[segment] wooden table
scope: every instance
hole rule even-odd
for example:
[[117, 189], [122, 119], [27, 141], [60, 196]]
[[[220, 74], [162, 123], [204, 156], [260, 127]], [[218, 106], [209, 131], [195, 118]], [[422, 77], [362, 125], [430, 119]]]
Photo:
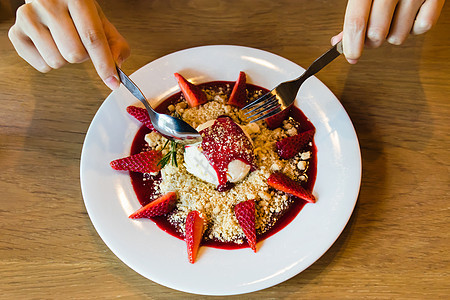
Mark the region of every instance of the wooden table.
[[[240, 298], [325, 299], [333, 298], [422, 299], [447, 299], [450, 293], [449, 220], [450, 78], [450, 7], [447, 3], [436, 27], [424, 36], [410, 37], [404, 45], [396, 47], [387, 44], [378, 49], [365, 51], [361, 61], [353, 66], [339, 58], [317, 76], [336, 94], [351, 117], [359, 138], [363, 162], [363, 175], [359, 199], [351, 219], [336, 243], [312, 266], [288, 281], [268, 289], [245, 295]], [[0, 204], [0, 299], [42, 298], [193, 298], [197, 297], [161, 286], [137, 274], [118, 259], [100, 239], [87, 214], [80, 191], [79, 170], [81, 149], [87, 129], [97, 109], [110, 92], [101, 82], [89, 62], [70, 66], [45, 74], [38, 73], [17, 56], [7, 37], [7, 31], [14, 21], [15, 1], [2, 1], [0, 11], [0, 67], [2, 78], [0, 82]], [[231, 44], [248, 46], [270, 51], [306, 67], [328, 47], [330, 37], [340, 31], [346, 1], [266, 1], [213, 1], [207, 0], [177, 1], [105, 1], [99, 1], [106, 14], [131, 44], [132, 55], [124, 65], [125, 72], [131, 73], [154, 59], [175, 51], [195, 46], [215, 44]]]

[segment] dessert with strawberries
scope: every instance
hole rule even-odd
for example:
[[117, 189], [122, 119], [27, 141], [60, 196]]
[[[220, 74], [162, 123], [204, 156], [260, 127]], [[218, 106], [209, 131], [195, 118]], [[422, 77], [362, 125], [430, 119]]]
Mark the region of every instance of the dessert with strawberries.
[[165, 100], [156, 110], [179, 117], [197, 129], [202, 137], [202, 141], [196, 144], [184, 146], [168, 140], [155, 131], [145, 109], [133, 106], [127, 107], [127, 112], [143, 124], [133, 142], [130, 156], [112, 161], [111, 165], [115, 170], [129, 171], [135, 192], [142, 207], [128, 217], [132, 219], [149, 218], [165, 231], [186, 241], [188, 258], [191, 263], [196, 262], [198, 247], [207, 246], [226, 248], [250, 247], [256, 253], [258, 242], [281, 229], [292, 220], [306, 203], [314, 203], [316, 199], [312, 193], [316, 174], [316, 151], [314, 143], [315, 128], [298, 108], [292, 107], [273, 117], [254, 123], [248, 123], [240, 108], [266, 93], [266, 89], [246, 83], [246, 74], [241, 71], [236, 82], [217, 81], [194, 85], [179, 74], [174, 74], [182, 91]]

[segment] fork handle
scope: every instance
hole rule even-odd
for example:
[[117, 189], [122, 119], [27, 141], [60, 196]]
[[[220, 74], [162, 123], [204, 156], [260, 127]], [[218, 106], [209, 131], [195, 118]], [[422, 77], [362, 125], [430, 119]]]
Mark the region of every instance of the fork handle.
[[[341, 54], [343, 53], [342, 42], [343, 41], [339, 41], [338, 43], [331, 48], [321, 56], [314, 61], [309, 67], [297, 80], [303, 81], [320, 71], [323, 68], [331, 62]], [[302, 80], [299, 79], [304, 79]]]

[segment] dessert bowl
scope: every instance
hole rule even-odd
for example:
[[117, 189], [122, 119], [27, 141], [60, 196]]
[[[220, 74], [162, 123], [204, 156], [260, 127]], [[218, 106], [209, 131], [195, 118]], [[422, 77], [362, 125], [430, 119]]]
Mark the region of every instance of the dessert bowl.
[[[340, 235], [352, 213], [359, 191], [361, 176], [361, 158], [357, 137], [349, 117], [337, 99], [327, 87], [313, 76], [302, 87], [295, 102], [316, 128], [315, 142], [317, 149], [317, 174], [314, 191], [318, 203], [305, 206], [293, 221], [280, 231], [261, 242], [257, 253], [244, 249], [227, 250], [208, 247], [201, 247], [196, 264], [190, 264], [186, 258], [186, 243], [160, 230], [150, 219], [139, 222], [128, 219], [129, 215], [140, 207], [128, 174], [115, 172], [108, 163], [116, 158], [129, 155], [132, 142], [141, 124], [126, 113], [126, 106], [136, 104], [136, 100], [122, 87], [110, 94], [98, 110], [88, 130], [82, 150], [80, 176], [83, 196], [86, 208], [93, 224], [100, 236], [113, 253], [127, 265], [146, 278], [173, 289], [202, 295], [230, 295], [252, 292], [278, 284], [300, 273], [322, 256]], [[130, 76], [154, 106], [179, 90], [173, 74], [177, 72], [183, 73], [194, 83], [222, 80], [234, 81], [241, 70], [247, 73], [247, 82], [269, 89], [281, 82], [293, 78], [305, 69], [279, 56], [258, 49], [236, 46], [205, 46], [175, 52], [149, 63]]]

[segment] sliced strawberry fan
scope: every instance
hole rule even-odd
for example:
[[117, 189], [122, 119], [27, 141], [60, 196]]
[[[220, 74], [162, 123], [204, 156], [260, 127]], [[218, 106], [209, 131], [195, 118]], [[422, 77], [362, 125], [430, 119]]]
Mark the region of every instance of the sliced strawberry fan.
[[268, 185], [278, 190], [298, 197], [306, 201], [311, 203], [315, 203], [316, 201], [315, 197], [309, 191], [302, 187], [301, 183], [292, 179], [286, 175], [280, 172], [275, 172], [270, 175], [267, 181]]
[[256, 224], [255, 200], [248, 200], [239, 203], [234, 207], [234, 212], [239, 224], [243, 231], [247, 239], [248, 244], [253, 251], [256, 252], [256, 229], [255, 222]]
[[161, 167], [157, 164], [162, 158], [162, 152], [154, 150], [148, 150], [150, 151], [143, 152], [123, 158], [118, 159], [110, 162], [111, 167], [116, 170], [130, 171], [142, 173], [156, 173], [160, 171]]
[[205, 93], [197, 86], [191, 83], [178, 73], [174, 73], [175, 77], [182, 92], [187, 102], [190, 107], [195, 107], [199, 105], [203, 104], [207, 102], [207, 98]]
[[204, 228], [205, 224], [205, 220], [203, 219], [198, 211], [191, 211], [187, 216], [186, 220], [185, 229], [185, 239], [186, 243], [189, 262], [193, 264], [195, 262], [198, 252], [203, 235]]
[[156, 216], [162, 216], [167, 214], [173, 210], [175, 206], [177, 200], [177, 196], [175, 192], [168, 192], [146, 205], [141, 208], [129, 216], [129, 218], [134, 219], [144, 218], [148, 218]]

